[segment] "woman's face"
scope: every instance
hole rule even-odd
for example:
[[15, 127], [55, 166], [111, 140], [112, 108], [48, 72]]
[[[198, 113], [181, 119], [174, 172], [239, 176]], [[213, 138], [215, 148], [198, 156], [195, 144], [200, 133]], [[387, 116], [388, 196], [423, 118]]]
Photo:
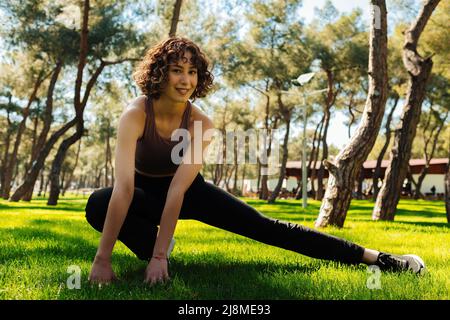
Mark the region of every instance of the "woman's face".
[[164, 97], [175, 102], [186, 102], [190, 98], [194, 91], [197, 85], [198, 81], [197, 68], [190, 63], [192, 56], [191, 52], [187, 51], [184, 54], [184, 59], [178, 61], [169, 65], [168, 72], [168, 77], [166, 85], [162, 89], [161, 96], [165, 96]]

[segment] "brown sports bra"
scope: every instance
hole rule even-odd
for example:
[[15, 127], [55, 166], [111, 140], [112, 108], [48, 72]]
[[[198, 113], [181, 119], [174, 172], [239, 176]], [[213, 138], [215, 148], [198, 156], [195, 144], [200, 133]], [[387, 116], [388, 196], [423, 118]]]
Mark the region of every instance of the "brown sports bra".
[[[172, 161], [171, 155], [173, 147], [182, 141], [182, 137], [175, 141], [160, 136], [157, 131], [156, 127], [152, 100], [148, 96], [145, 105], [146, 121], [143, 135], [137, 141], [135, 159], [135, 166], [136, 170], [142, 173], [152, 175], [173, 175], [178, 167], [179, 165]], [[179, 128], [189, 129], [188, 128], [191, 110], [191, 103], [188, 101], [187, 105], [184, 111]], [[179, 155], [182, 157], [182, 150]]]

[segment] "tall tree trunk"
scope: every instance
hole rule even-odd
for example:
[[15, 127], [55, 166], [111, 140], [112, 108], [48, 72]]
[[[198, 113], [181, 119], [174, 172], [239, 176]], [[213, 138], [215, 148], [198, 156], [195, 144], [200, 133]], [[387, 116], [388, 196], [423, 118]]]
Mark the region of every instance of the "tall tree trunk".
[[67, 123], [61, 128], [54, 133], [46, 143], [39, 153], [37, 158], [34, 162], [30, 170], [26, 175], [22, 184], [17, 188], [12, 196], [11, 195], [10, 201], [16, 202], [20, 200], [29, 190], [33, 190], [37, 177], [39, 173], [45, 162], [46, 158], [54, 145], [59, 138], [76, 123], [76, 119], [72, 119], [71, 121]]
[[237, 186], [238, 174], [238, 169], [239, 167], [237, 163], [236, 164], [234, 172], [234, 175], [233, 188], [232, 188], [234, 196], [235, 195], [239, 195], [239, 191]]
[[46, 205], [56, 205], [57, 203], [60, 191], [60, 185], [59, 178], [62, 164], [66, 156], [68, 149], [81, 138], [83, 131], [83, 121], [81, 120], [77, 126], [76, 132], [71, 136], [63, 141], [60, 146], [54, 159], [50, 173], [50, 192], [48, 201]]
[[[266, 163], [260, 163], [258, 175], [259, 173], [258, 181], [257, 190], [259, 190], [259, 199], [263, 200], [267, 200], [269, 195], [268, 184], [267, 186], [268, 176], [268, 160], [270, 156], [271, 152], [272, 135], [272, 131], [269, 125], [270, 111], [270, 96], [267, 92], [269, 88], [269, 81], [266, 81], [266, 89], [264, 93], [263, 93], [266, 97], [265, 117], [264, 126], [266, 134], [266, 137], [269, 136], [269, 141], [267, 146], [266, 143], [266, 139], [264, 142], [264, 155], [267, 156]], [[275, 120], [274, 129], [276, 128], [277, 117]], [[259, 180], [261, 177], [261, 188]]]
[[10, 194], [11, 188], [12, 176], [13, 170], [16, 164], [18, 151], [21, 143], [23, 133], [26, 128], [26, 123], [29, 114], [31, 105], [36, 98], [37, 92], [44, 81], [50, 74], [45, 75], [43, 68], [37, 78], [32, 91], [28, 100], [27, 106], [23, 109], [22, 114], [22, 120], [19, 125], [17, 132], [15, 141], [12, 153], [9, 157], [5, 168], [4, 185], [3, 195], [1, 196], [5, 199], [8, 199]]
[[327, 137], [328, 129], [330, 121], [330, 110], [334, 102], [338, 92], [334, 93], [333, 90], [334, 82], [334, 78], [333, 74], [331, 70], [325, 70], [327, 75], [328, 88], [326, 104], [324, 112], [324, 118], [323, 133], [321, 138], [322, 142], [322, 161], [320, 162], [320, 166], [318, 172], [318, 189], [316, 195], [316, 200], [322, 200], [323, 194], [324, 185], [323, 181], [325, 173], [325, 169], [323, 161], [328, 158], [328, 152]]
[[415, 136], [417, 127], [420, 117], [422, 103], [424, 99], [426, 86], [430, 75], [433, 63], [431, 57], [423, 58], [417, 53], [417, 47], [419, 39], [430, 17], [440, 0], [427, 0], [424, 4], [417, 19], [405, 33], [405, 41], [403, 49], [403, 63], [409, 75], [409, 86], [399, 125], [396, 129], [394, 143], [390, 155], [390, 163], [386, 171], [384, 182], [379, 192], [372, 216], [373, 220], [394, 220], [397, 206], [405, 177], [406, 177], [411, 153], [412, 142]]
[[74, 98], [74, 104], [76, 119], [76, 132], [61, 143], [53, 162], [49, 177], [50, 183], [50, 193], [47, 205], [56, 205], [60, 191], [59, 176], [62, 164], [66, 155], [67, 151], [71, 145], [77, 142], [83, 135], [84, 127], [83, 113], [92, 87], [95, 83], [97, 78], [100, 74], [105, 66], [104, 60], [102, 61], [99, 67], [95, 72], [91, 79], [89, 80], [84, 93], [84, 97], [81, 96], [81, 89], [83, 81], [83, 74], [86, 64], [88, 49], [88, 33], [90, 2], [89, 0], [85, 0], [82, 8], [83, 12], [80, 40], [80, 50], [78, 62], [77, 75], [75, 83]]
[[288, 145], [289, 141], [290, 125], [292, 113], [292, 110], [284, 107], [281, 98], [281, 94], [278, 94], [278, 101], [283, 114], [284, 119], [286, 124], [286, 132], [284, 137], [283, 148], [283, 154], [279, 178], [276, 186], [273, 191], [270, 195], [268, 199], [268, 203], [274, 203], [280, 192], [282, 187], [283, 182], [285, 178], [286, 170], [286, 166], [288, 158]]
[[[313, 198], [315, 196], [314, 192], [313, 173], [312, 167], [313, 162], [315, 163], [314, 159], [315, 159], [316, 148], [317, 134], [324, 120], [323, 116], [322, 119], [317, 125], [314, 132], [312, 144], [312, 148], [307, 166], [307, 177], [309, 176], [310, 177], [311, 185], [311, 190]], [[299, 179], [298, 184], [297, 190], [296, 192], [295, 199], [298, 200], [302, 198], [302, 187], [301, 182]], [[305, 187], [307, 188], [307, 184]]]
[[[36, 115], [35, 119], [34, 120], [34, 124], [32, 136], [31, 153], [31, 160], [25, 165], [25, 169], [24, 172], [28, 172], [31, 167], [33, 158], [33, 155], [36, 154], [37, 142], [37, 137], [39, 121], [39, 115]], [[32, 191], [30, 196], [30, 191], [29, 193], [26, 194], [23, 199], [27, 199], [27, 198], [31, 199], [32, 195]]]
[[376, 200], [379, 190], [378, 182], [381, 177], [381, 167], [383, 159], [389, 145], [391, 138], [391, 128], [390, 128], [393, 115], [399, 100], [399, 95], [395, 93], [394, 103], [388, 115], [385, 126], [385, 135], [386, 139], [384, 144], [377, 159], [376, 165], [373, 176], [373, 201], [377, 201]]
[[[442, 120], [439, 115], [435, 115], [437, 121], [438, 121], [432, 130], [428, 139], [426, 139], [424, 146], [424, 152], [425, 164], [419, 175], [416, 186], [414, 197], [416, 200], [423, 197], [421, 191], [421, 187], [426, 175], [427, 175], [431, 160], [433, 158], [437, 144], [439, 136], [446, 122], [448, 115], [448, 111]], [[430, 140], [433, 140], [432, 143], [431, 149], [428, 153], [428, 147]], [[426, 133], [424, 129], [424, 138]]]
[[245, 161], [243, 165], [242, 176], [241, 191], [242, 196], [244, 193], [244, 184], [246, 172], [246, 166]]
[[111, 154], [110, 141], [110, 125], [108, 120], [108, 125], [106, 134], [105, 155], [105, 185], [103, 186], [108, 187], [109, 185], [109, 167]]
[[319, 130], [317, 143], [317, 147], [315, 147], [315, 152], [313, 147], [313, 152], [311, 153], [312, 161], [311, 173], [310, 177], [311, 181], [311, 193], [313, 198], [315, 199], [316, 197], [315, 183], [314, 182], [317, 176], [317, 162], [319, 157], [320, 151], [320, 147], [322, 132], [324, 124], [325, 118], [325, 114], [322, 118], [321, 122], [319, 124]]
[[329, 176], [327, 189], [321, 205], [320, 212], [315, 224], [316, 227], [325, 227], [330, 224], [339, 227], [343, 227], [352, 196], [352, 190], [359, 172], [374, 144], [380, 128], [384, 113], [387, 96], [387, 34], [386, 7], [385, 0], [371, 0], [371, 5], [379, 10], [373, 10], [371, 19], [369, 61], [368, 71], [369, 77], [369, 91], [361, 121], [350, 142], [337, 156], [333, 164], [325, 159], [324, 163], [329, 171]]
[[[9, 192], [7, 195], [5, 192], [5, 183], [6, 167], [8, 163], [9, 159], [9, 152], [11, 140], [12, 132], [13, 134], [14, 129], [11, 122], [10, 116], [10, 112], [7, 108], [7, 115], [6, 117], [8, 126], [6, 130], [6, 136], [5, 147], [2, 164], [1, 173], [2, 171], [1, 180], [1, 193], [3, 198], [6, 194], [6, 201], [9, 197]], [[9, 104], [11, 104], [11, 95], [9, 98]]]
[[70, 184], [71, 184], [73, 179], [74, 173], [76, 169], [78, 162], [81, 146], [82, 139], [79, 139], [79, 142], [76, 154], [75, 162], [73, 167], [71, 171], [70, 172], [69, 176], [62, 191], [62, 196], [64, 196], [66, 191], [70, 188]]
[[170, 31], [169, 33], [169, 37], [174, 37], [176, 36], [177, 26], [179, 21], [180, 12], [182, 4], [182, 0], [176, 0], [174, 7], [172, 18]]
[[357, 185], [356, 190], [356, 199], [361, 200], [363, 199], [363, 186], [364, 178], [363, 171], [364, 173], [363, 166], [361, 166], [357, 179], [356, 184]]
[[42, 194], [44, 187], [44, 167], [41, 171], [40, 181], [40, 185], [38, 195], [36, 196], [41, 197], [42, 195]]

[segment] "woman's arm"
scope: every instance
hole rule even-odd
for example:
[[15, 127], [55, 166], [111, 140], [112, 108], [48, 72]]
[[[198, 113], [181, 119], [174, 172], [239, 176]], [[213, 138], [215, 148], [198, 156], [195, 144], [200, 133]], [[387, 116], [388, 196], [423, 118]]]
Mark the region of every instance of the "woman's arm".
[[[193, 163], [194, 158], [193, 153], [195, 150], [196, 141], [201, 139], [202, 152], [202, 156], [204, 155], [206, 149], [210, 143], [210, 141], [203, 141], [203, 137], [197, 137], [193, 136], [186, 152], [186, 156], [190, 156], [192, 160], [187, 163], [182, 162], [182, 163], [178, 168], [173, 178], [169, 187], [164, 208], [162, 213], [158, 235], [154, 247], [153, 256], [162, 258], [166, 258], [167, 251], [174, 233], [183, 201], [185, 193], [191, 185], [201, 169], [203, 165], [202, 163]], [[205, 116], [202, 116], [201, 120], [197, 120], [202, 122], [202, 132], [214, 128], [212, 121]]]
[[142, 130], [143, 112], [136, 108], [130, 108], [122, 114], [119, 122], [117, 142], [115, 157], [115, 181], [111, 198], [109, 204], [99, 245], [91, 272], [90, 281], [95, 282], [107, 282], [114, 277], [110, 264], [111, 255], [119, 233], [125, 219], [134, 194], [134, 174], [136, 142]]

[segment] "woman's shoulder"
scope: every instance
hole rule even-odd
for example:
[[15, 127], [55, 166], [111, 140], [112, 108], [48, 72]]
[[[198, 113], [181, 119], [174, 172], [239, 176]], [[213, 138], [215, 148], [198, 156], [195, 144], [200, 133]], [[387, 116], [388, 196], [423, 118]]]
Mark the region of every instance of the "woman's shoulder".
[[144, 95], [141, 95], [131, 100], [127, 106], [125, 111], [136, 110], [138, 110], [144, 113], [145, 113], [145, 107], [147, 99], [148, 98]]
[[132, 99], [127, 105], [121, 116], [120, 122], [125, 124], [129, 128], [134, 128], [142, 135], [145, 123], [146, 116], [145, 113], [145, 106], [146, 96], [139, 96], [139, 97]]
[[142, 122], [145, 120], [145, 112], [146, 96], [140, 96], [131, 100], [127, 105], [125, 109], [122, 114], [122, 118], [134, 119], [135, 121]]
[[192, 108], [191, 110], [190, 123], [192, 124], [196, 121], [201, 121], [204, 126], [206, 125], [209, 128], [213, 127], [213, 121], [205, 114], [201, 108], [197, 106], [193, 103], [191, 103]]

